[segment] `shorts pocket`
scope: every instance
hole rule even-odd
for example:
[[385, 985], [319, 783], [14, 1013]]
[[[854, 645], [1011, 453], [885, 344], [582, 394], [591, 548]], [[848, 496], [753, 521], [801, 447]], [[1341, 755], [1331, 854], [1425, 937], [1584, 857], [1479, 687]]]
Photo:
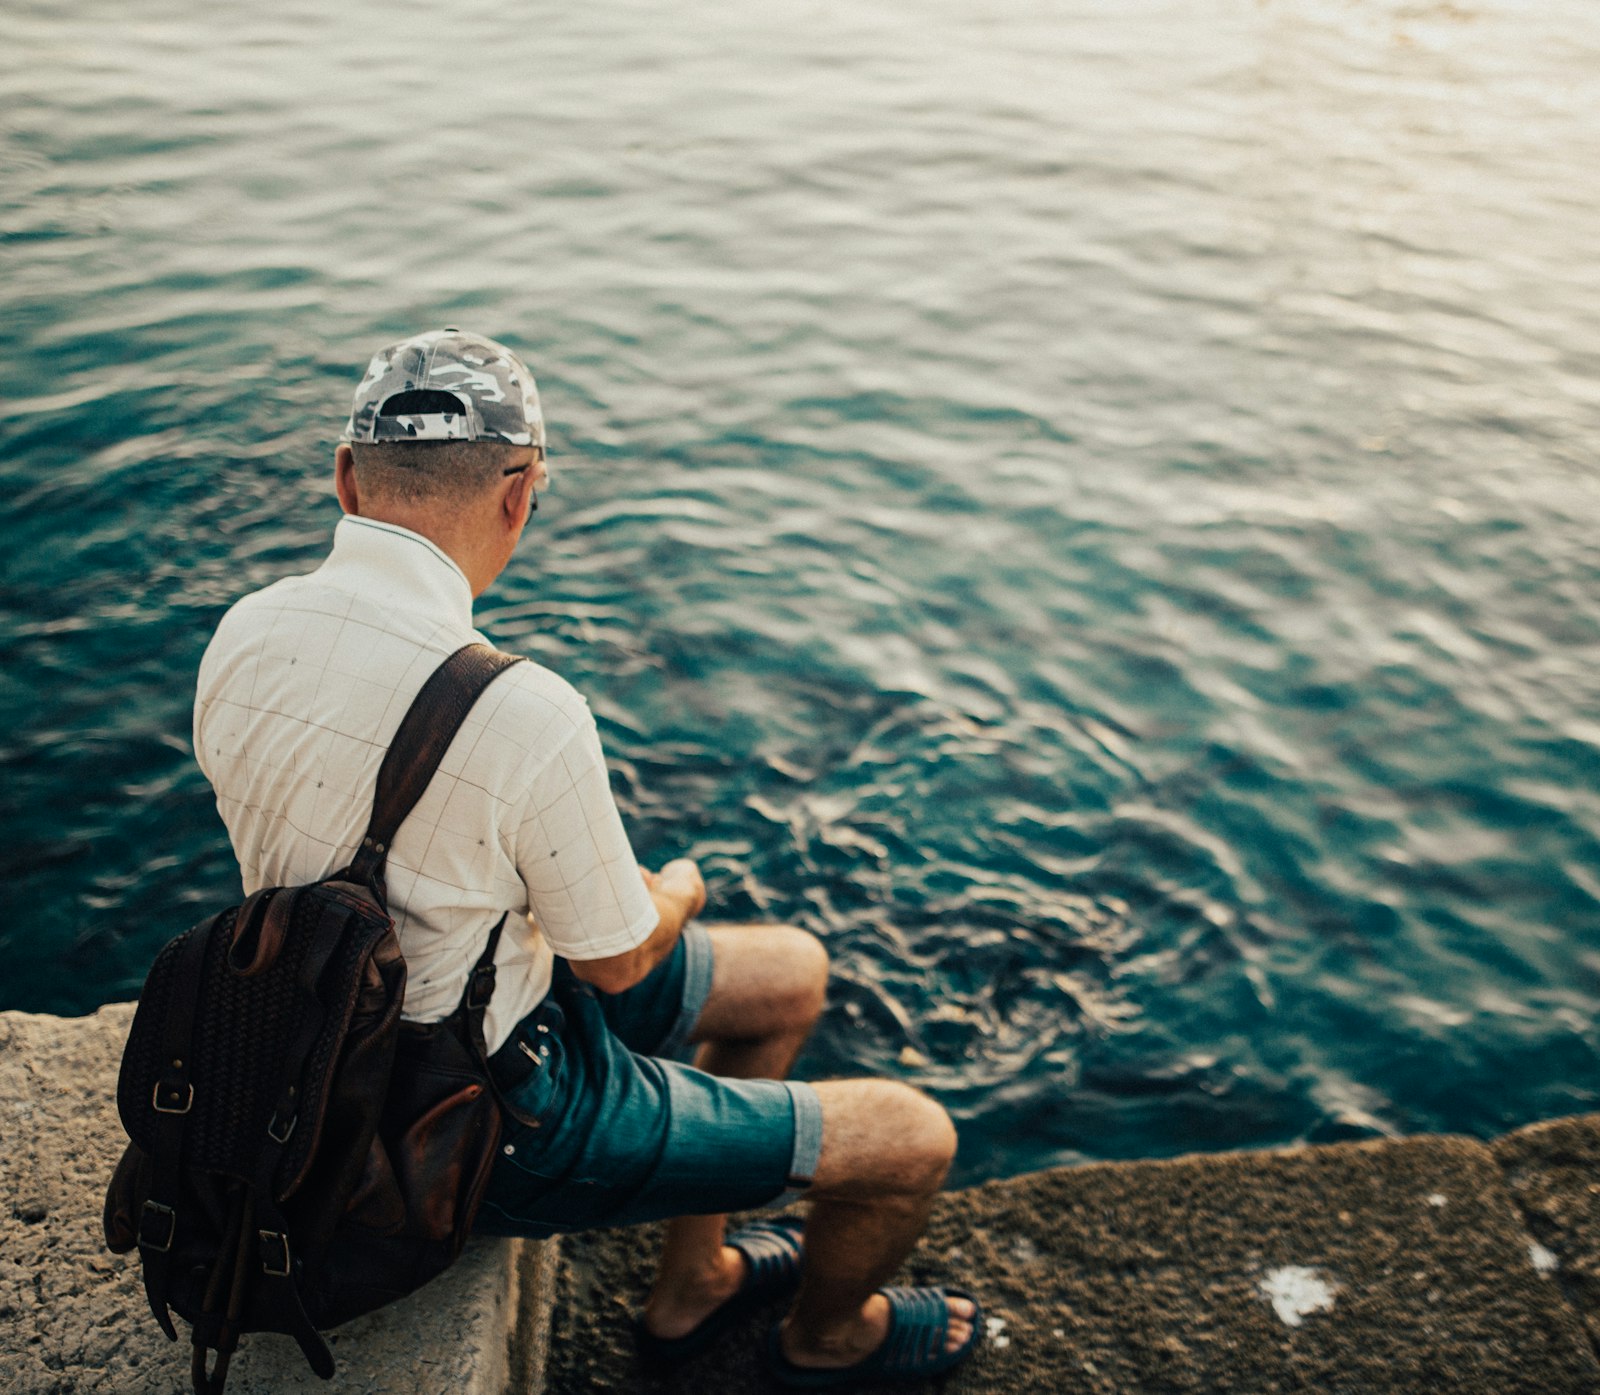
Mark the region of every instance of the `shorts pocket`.
[[530, 1019], [518, 1027], [512, 1038], [501, 1050], [516, 1054], [516, 1066], [523, 1074], [516, 1083], [501, 1090], [502, 1100], [510, 1117], [507, 1121], [511, 1133], [546, 1127], [560, 1112], [568, 1070], [565, 1047], [559, 1035], [535, 1019]]

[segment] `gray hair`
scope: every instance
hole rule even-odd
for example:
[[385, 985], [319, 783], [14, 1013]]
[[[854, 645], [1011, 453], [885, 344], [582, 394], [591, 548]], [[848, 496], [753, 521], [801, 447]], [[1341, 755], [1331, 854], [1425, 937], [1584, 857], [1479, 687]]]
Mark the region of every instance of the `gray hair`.
[[447, 440], [358, 443], [351, 445], [358, 486], [386, 500], [408, 505], [463, 505], [473, 502], [489, 490], [500, 478], [513, 457], [525, 448], [496, 441]]

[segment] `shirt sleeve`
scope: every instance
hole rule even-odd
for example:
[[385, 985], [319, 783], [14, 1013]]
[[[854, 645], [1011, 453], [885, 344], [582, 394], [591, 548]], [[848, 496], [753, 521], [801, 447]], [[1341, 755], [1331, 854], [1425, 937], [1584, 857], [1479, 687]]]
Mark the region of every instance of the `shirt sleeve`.
[[206, 755], [204, 724], [209, 714], [215, 694], [216, 679], [214, 655], [218, 647], [215, 634], [202, 655], [196, 679], [196, 692], [192, 724], [192, 749], [197, 765], [214, 787], [215, 783]]
[[626, 953], [646, 941], [659, 923], [656, 908], [645, 886], [612, 795], [597, 730], [585, 704], [574, 715], [570, 736], [530, 781], [517, 828], [515, 855], [533, 919], [557, 955], [586, 961]]

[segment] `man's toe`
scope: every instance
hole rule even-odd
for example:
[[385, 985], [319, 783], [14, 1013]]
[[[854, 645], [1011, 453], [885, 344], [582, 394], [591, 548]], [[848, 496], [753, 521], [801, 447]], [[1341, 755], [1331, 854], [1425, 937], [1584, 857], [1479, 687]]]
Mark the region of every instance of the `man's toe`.
[[964, 1345], [972, 1334], [972, 1319], [976, 1311], [975, 1305], [969, 1299], [953, 1297], [947, 1300], [951, 1315], [947, 1331], [945, 1346], [946, 1352], [954, 1352]]

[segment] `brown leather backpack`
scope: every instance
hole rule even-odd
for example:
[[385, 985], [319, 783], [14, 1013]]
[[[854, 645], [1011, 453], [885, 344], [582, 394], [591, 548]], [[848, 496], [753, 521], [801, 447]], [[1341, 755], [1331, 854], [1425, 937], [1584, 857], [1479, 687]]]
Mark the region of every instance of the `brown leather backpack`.
[[333, 1357], [317, 1329], [335, 1325], [412, 1291], [454, 1262], [470, 1230], [498, 1147], [500, 1119], [484, 1053], [483, 1018], [494, 984], [498, 923], [453, 1015], [427, 1027], [399, 1021], [407, 971], [386, 905], [385, 861], [396, 831], [420, 798], [469, 710], [491, 680], [516, 660], [480, 644], [453, 653], [430, 677], [408, 711], [380, 768], [372, 817], [353, 864], [317, 884], [260, 891], [166, 944], [148, 974], [124, 1053], [118, 1087], [119, 1114], [131, 1141], [110, 1181], [104, 1214], [105, 1240], [114, 1253], [138, 1248], [150, 1308], [169, 1338], [177, 1340], [169, 1308], [192, 1324], [194, 1391], [219, 1395], [241, 1333], [274, 1330], [294, 1337], [318, 1376], [333, 1375]]

